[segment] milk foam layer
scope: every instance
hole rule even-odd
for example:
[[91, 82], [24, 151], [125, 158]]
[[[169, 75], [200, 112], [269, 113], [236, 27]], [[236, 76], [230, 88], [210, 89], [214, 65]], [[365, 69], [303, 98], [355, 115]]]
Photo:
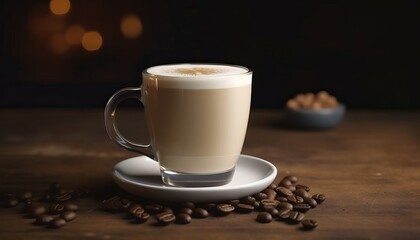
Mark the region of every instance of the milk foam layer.
[[154, 83], [159, 87], [193, 89], [208, 89], [227, 88], [245, 86], [251, 84], [252, 72], [248, 69], [241, 66], [211, 64], [173, 64], [169, 65], [162, 65], [149, 68], [143, 72], [143, 81], [148, 81], [148, 84]]

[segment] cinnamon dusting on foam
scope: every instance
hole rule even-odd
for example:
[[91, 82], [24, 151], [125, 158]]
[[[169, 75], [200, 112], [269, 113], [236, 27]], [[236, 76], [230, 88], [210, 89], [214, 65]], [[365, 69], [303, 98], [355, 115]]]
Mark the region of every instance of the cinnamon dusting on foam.
[[194, 76], [201, 75], [211, 75], [219, 73], [223, 72], [222, 71], [221, 69], [208, 68], [204, 67], [194, 67], [190, 68], [177, 68], [172, 70], [172, 74], [173, 73], [184, 75], [190, 75]]

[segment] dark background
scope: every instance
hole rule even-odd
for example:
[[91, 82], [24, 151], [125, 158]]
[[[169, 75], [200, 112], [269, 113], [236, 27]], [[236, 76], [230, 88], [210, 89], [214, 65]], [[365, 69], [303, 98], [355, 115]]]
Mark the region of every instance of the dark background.
[[[212, 62], [244, 65], [254, 71], [252, 104], [254, 108], [282, 108], [287, 100], [298, 93], [327, 90], [350, 108], [414, 109], [420, 108], [419, 49], [419, 7], [411, 2], [397, 1], [392, 4], [350, 4], [304, 2], [283, 3], [278, 1], [228, 1], [204, 0], [200, 1], [136, 0], [103, 1], [95, 0], [73, 0], [70, 12], [64, 16], [52, 16], [48, 7], [49, 1], [18, 1], [6, 0], [0, 2], [0, 107], [104, 107], [111, 94], [122, 87], [140, 85], [141, 70], [152, 65], [180, 62]], [[96, 30], [102, 34], [103, 44], [99, 51], [89, 52], [80, 47], [74, 46], [59, 54], [49, 51], [48, 40], [52, 34], [63, 32], [70, 24], [80, 24], [87, 30]], [[122, 16], [129, 13], [138, 15], [143, 25], [143, 30], [139, 38], [129, 39], [122, 37], [119, 25]]]

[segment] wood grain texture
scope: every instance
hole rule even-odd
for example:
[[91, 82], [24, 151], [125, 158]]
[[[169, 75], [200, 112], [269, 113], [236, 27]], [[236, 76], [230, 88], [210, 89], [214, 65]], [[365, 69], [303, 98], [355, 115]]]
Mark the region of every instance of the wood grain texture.
[[[304, 131], [284, 128], [281, 123], [281, 112], [274, 110], [252, 110], [243, 153], [263, 158], [275, 164], [278, 169], [277, 181], [287, 174], [297, 175], [300, 183], [311, 186], [311, 193], [324, 193], [328, 198], [323, 204], [308, 212], [307, 217], [318, 220], [318, 228], [310, 232], [299, 231], [297, 226], [275, 221], [268, 224], [255, 223], [256, 214], [234, 214], [227, 217], [210, 217], [206, 219], [194, 219], [190, 225], [172, 225], [165, 227], [154, 226], [152, 221], [142, 225], [130, 224], [123, 214], [111, 214], [98, 209], [99, 202], [106, 197], [123, 192], [112, 182], [110, 171], [114, 163], [136, 155], [120, 148], [110, 141], [105, 131], [102, 109], [69, 110], [53, 109], [23, 110], [4, 110], [0, 111], [0, 192], [32, 190], [36, 192], [43, 192], [51, 182], [56, 181], [66, 186], [87, 186], [92, 189], [92, 196], [79, 202], [81, 208], [77, 219], [61, 229], [52, 230], [30, 224], [33, 220], [22, 217], [17, 208], [0, 208], [0, 239], [196, 239], [420, 239], [420, 111], [363, 111], [349, 110], [343, 122], [336, 128], [324, 131]], [[146, 141], [147, 137], [137, 137], [145, 134], [141, 112], [134, 110], [120, 110], [117, 117], [122, 132], [137, 141]]]

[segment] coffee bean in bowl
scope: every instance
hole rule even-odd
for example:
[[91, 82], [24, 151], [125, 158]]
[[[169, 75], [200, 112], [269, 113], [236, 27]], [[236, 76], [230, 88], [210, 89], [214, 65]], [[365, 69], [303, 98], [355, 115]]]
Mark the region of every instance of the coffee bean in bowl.
[[284, 119], [287, 125], [291, 127], [305, 129], [328, 129], [337, 126], [342, 120], [346, 111], [346, 106], [338, 101], [337, 98], [331, 95], [326, 91], [321, 91], [316, 93], [300, 93], [287, 101], [284, 113]]

